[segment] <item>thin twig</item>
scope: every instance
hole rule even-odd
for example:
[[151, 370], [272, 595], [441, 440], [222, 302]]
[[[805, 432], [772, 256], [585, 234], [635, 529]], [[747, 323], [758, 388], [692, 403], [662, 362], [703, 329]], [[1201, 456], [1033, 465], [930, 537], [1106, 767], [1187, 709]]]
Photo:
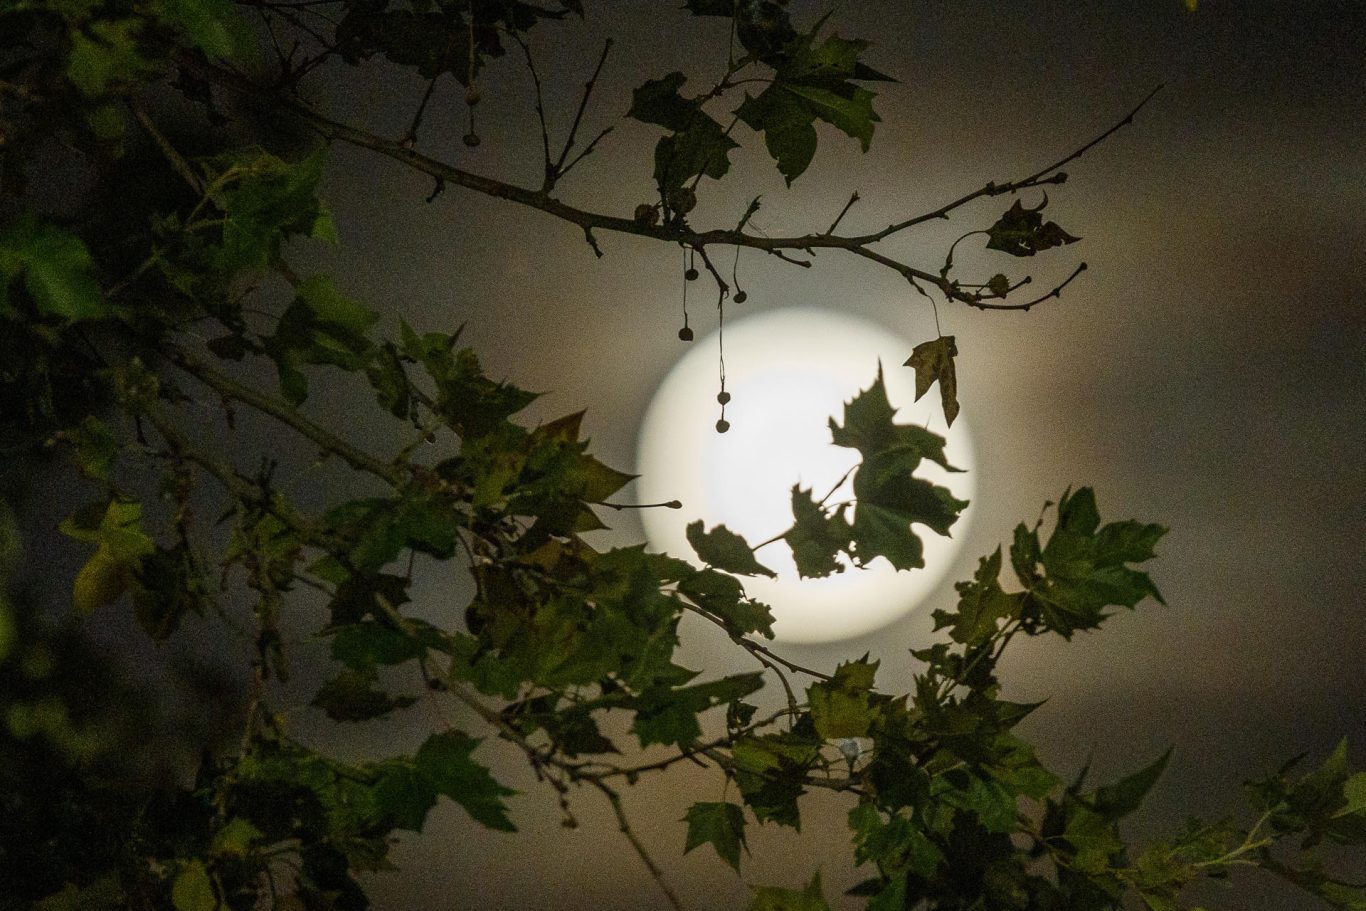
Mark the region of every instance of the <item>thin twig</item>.
[[441, 74], [437, 74], [430, 81], [416, 110], [409, 127], [401, 142], [408, 145], [412, 145], [416, 143], [418, 131], [426, 108], [433, 94], [435, 86]]
[[845, 215], [860, 198], [859, 194], [855, 190], [838, 214], [835, 219], [825, 233], [827, 235], [833, 235]]
[[875, 242], [911, 227], [928, 221], [945, 218], [949, 213], [978, 198], [1001, 195], [1048, 183], [1063, 183], [1066, 179], [1066, 174], [1054, 174], [1062, 167], [1075, 160], [1125, 126], [1131, 124], [1137, 114], [1164, 86], [1160, 84], [1152, 90], [1123, 118], [1108, 129], [1069, 154], [1025, 178], [1000, 184], [991, 182], [936, 209], [891, 225], [881, 231], [851, 239], [863, 243]]
[[1062, 290], [1088, 268], [1088, 264], [1082, 261], [1066, 279], [1046, 294], [1027, 302], [1015, 304], [992, 304], [985, 301], [978, 301], [970, 304], [978, 309], [987, 310], [1018, 310], [1027, 311], [1035, 305], [1052, 298], [1060, 298]]
[[534, 86], [534, 108], [538, 118], [543, 156], [543, 191], [547, 192], [553, 187], [557, 177], [556, 166], [551, 159], [549, 132], [545, 112], [542, 85], [530, 48], [518, 32], [508, 29], [507, 33], [521, 49]]
[[588, 779], [592, 785], [607, 797], [618, 823], [618, 828], [627, 839], [667, 899], [671, 907], [679, 911], [684, 911], [684, 905], [665, 878], [662, 871], [633, 830], [625, 814], [619, 794], [609, 786], [597, 779]]
[[582, 95], [563, 148], [553, 168], [556, 180], [562, 176], [579, 160], [606, 134], [606, 130], [593, 140], [585, 151], [566, 166], [566, 160], [573, 146], [591, 96], [613, 44], [612, 38], [608, 38], [591, 77], [585, 84]]
[[779, 655], [763, 645], [731, 631], [724, 621], [702, 608], [685, 602], [683, 607], [707, 619], [727, 632], [735, 643], [748, 651], [757, 655], [761, 654], [790, 670], [823, 680], [832, 680], [831, 675], [802, 666]]

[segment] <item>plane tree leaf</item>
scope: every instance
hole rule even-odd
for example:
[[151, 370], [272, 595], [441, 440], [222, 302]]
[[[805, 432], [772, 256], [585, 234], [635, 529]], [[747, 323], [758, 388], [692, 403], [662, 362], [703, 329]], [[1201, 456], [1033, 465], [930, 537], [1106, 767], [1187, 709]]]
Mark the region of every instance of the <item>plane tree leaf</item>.
[[745, 819], [742, 806], [727, 802], [696, 802], [689, 808], [684, 818], [689, 826], [684, 850], [685, 854], [704, 844], [711, 844], [719, 856], [738, 873], [740, 865], [740, 853], [745, 844]]

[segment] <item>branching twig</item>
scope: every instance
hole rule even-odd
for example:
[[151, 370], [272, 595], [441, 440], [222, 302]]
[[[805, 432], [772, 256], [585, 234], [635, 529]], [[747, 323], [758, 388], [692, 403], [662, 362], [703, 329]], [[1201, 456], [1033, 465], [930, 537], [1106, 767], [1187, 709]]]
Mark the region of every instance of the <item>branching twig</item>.
[[794, 265], [809, 267], [811, 262], [792, 255], [797, 251], [811, 255], [820, 249], [844, 250], [899, 273], [923, 295], [925, 285], [938, 289], [947, 299], [983, 309], [1023, 309], [1026, 305], [984, 305], [981, 296], [940, 275], [875, 252], [870, 246], [887, 237], [922, 222], [942, 217], [973, 200], [1064, 180], [1065, 176], [1055, 169], [1077, 158], [1132, 120], [1157, 90], [1107, 131], [1043, 170], [1020, 180], [1002, 184], [991, 183], [935, 210], [891, 225], [882, 231], [863, 235], [811, 234], [787, 237], [770, 237], [732, 229], [697, 230], [677, 219], [656, 223], [584, 210], [552, 197], [543, 189], [530, 189], [471, 172], [421, 154], [396, 142], [325, 116], [299, 102], [282, 97], [229, 70], [182, 53], [175, 58], [182, 66], [220, 85], [264, 101], [301, 119], [329, 141], [340, 141], [371, 150], [448, 183], [536, 209], [585, 229], [614, 231], [699, 248], [716, 244], [759, 249]]
[[591, 77], [585, 84], [578, 107], [563, 148], [554, 166], [555, 179], [561, 177], [589, 152], [592, 148], [610, 129], [602, 131], [581, 154], [567, 164], [566, 160], [573, 146], [590, 98], [613, 44], [612, 40], [608, 38]]

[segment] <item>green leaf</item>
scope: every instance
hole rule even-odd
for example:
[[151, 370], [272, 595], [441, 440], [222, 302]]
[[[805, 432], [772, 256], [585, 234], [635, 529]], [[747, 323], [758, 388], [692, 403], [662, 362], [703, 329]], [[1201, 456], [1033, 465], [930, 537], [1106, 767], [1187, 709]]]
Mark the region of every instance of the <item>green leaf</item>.
[[732, 576], [709, 569], [703, 569], [690, 575], [679, 583], [679, 592], [723, 621], [727, 629], [739, 635], [758, 632], [771, 639], [773, 635], [773, 616], [768, 606], [744, 597], [743, 589], [739, 582]]
[[156, 11], [160, 18], [178, 28], [192, 45], [211, 57], [218, 57], [241, 63], [249, 61], [255, 49], [251, 35], [228, 0], [157, 0]]
[[[735, 115], [752, 129], [764, 133], [766, 146], [789, 185], [806, 170], [814, 156], [819, 139], [813, 125], [818, 119], [857, 139], [866, 153], [879, 118], [872, 108], [873, 93], [850, 80], [887, 80], [886, 76], [860, 63], [858, 57], [868, 43], [830, 36], [816, 46], [814, 33], [799, 35], [792, 30], [785, 13], [778, 12], [773, 21], [760, 26], [757, 22], [747, 31], [742, 20], [739, 32], [742, 44], [776, 69], [774, 81], [756, 97], [746, 96]], [[775, 36], [784, 32], [790, 36], [779, 43]]]
[[120, 441], [111, 427], [95, 415], [87, 415], [77, 427], [65, 432], [64, 436], [75, 448], [75, 459], [82, 473], [94, 480], [109, 481], [111, 468], [121, 449]]
[[1015, 619], [1020, 613], [1023, 598], [1021, 594], [1008, 594], [1001, 589], [998, 581], [1002, 563], [1001, 552], [999, 546], [991, 556], [982, 558], [972, 581], [957, 583], [955, 587], [960, 596], [956, 612], [934, 611], [935, 629], [951, 626], [950, 635], [953, 640], [967, 645], [980, 645], [992, 639], [997, 631], [1001, 622]]
[[1122, 851], [1124, 846], [1118, 837], [1113, 823], [1078, 803], [1072, 801], [1063, 834], [1074, 853], [1068, 862], [1071, 868], [1083, 873], [1099, 874], [1110, 868], [1112, 858]]
[[418, 636], [375, 622], [368, 621], [346, 625], [338, 628], [332, 639], [331, 656], [357, 671], [381, 665], [396, 665], [420, 657], [429, 647], [440, 647], [441, 635], [438, 630], [413, 620]]
[[709, 709], [744, 697], [763, 687], [763, 675], [759, 673], [744, 673], [683, 687], [655, 687], [642, 694], [635, 704], [636, 717], [631, 729], [638, 737], [643, 747], [655, 744], [688, 746], [702, 736], [697, 714]]
[[894, 423], [895, 412], [887, 396], [881, 364], [873, 384], [845, 404], [843, 427], [832, 417], [829, 421], [833, 444], [859, 450], [866, 459], [883, 454], [895, 455], [897, 459], [886, 463], [884, 471], [888, 466], [898, 471], [913, 469], [921, 459], [927, 459], [950, 471], [958, 471], [946, 459], [944, 438], [917, 425]]
[[817, 682], [808, 687], [807, 694], [812, 719], [817, 735], [826, 741], [867, 736], [876, 712], [873, 702], [872, 685], [879, 662], [868, 660], [866, 654], [862, 660], [841, 663], [830, 680]]
[[141, 504], [133, 500], [114, 498], [103, 504], [95, 503], [63, 521], [59, 527], [63, 533], [73, 538], [97, 545], [97, 549], [78, 573], [73, 584], [72, 604], [80, 613], [89, 614], [99, 607], [115, 601], [136, 582], [136, 574], [144, 559], [156, 552], [156, 545], [141, 527]]
[[1343, 795], [1346, 802], [1342, 809], [1338, 811], [1337, 816], [1366, 813], [1366, 772], [1359, 772], [1349, 777], [1343, 787]]
[[898, 570], [923, 567], [923, 546], [910, 527], [913, 523], [924, 524], [944, 535], [967, 504], [953, 497], [950, 491], [912, 475], [923, 459], [929, 459], [949, 470], [954, 470], [944, 457], [944, 439], [918, 426], [893, 423], [895, 412], [888, 400], [880, 366], [875, 383], [845, 404], [843, 425], [829, 420], [834, 444], [858, 449], [865, 458], [853, 478], [855, 504], [853, 525], [854, 555], [862, 565], [882, 555]]
[[94, 97], [128, 88], [157, 74], [164, 64], [144, 55], [140, 47], [142, 19], [133, 18], [98, 19], [81, 28], [69, 30], [70, 48], [67, 60], [66, 77], [85, 96]]
[[1111, 785], [1100, 787], [1091, 797], [1090, 802], [1093, 809], [1107, 820], [1117, 820], [1137, 810], [1145, 797], [1163, 773], [1170, 759], [1173, 750], [1169, 749], [1152, 763]]
[[335, 239], [335, 231], [329, 215], [317, 196], [317, 189], [326, 160], [326, 151], [324, 147], [295, 164], [259, 150], [243, 150], [223, 154], [211, 160], [208, 167], [209, 175], [220, 188], [214, 195], [214, 201], [224, 213], [221, 242], [216, 252], [214, 266], [220, 273], [230, 276], [243, 269], [258, 269], [279, 264], [282, 244], [292, 236], [299, 235], [321, 239]]
[[1037, 529], [1031, 530], [1021, 522], [1015, 529], [1010, 552], [1012, 566], [1021, 585], [1030, 589], [1039, 578], [1038, 566], [1042, 558]]
[[729, 150], [737, 146], [718, 122], [702, 111], [700, 99], [684, 99], [678, 91], [687, 78], [680, 72], [675, 72], [650, 81], [634, 89], [632, 105], [627, 115], [645, 123], [656, 124], [672, 132], [658, 141], [655, 151], [655, 179], [662, 193], [681, 188], [699, 174], [719, 179], [729, 170]]
[[323, 710], [331, 720], [342, 722], [359, 722], [384, 716], [396, 709], [409, 707], [417, 701], [413, 698], [404, 696], [395, 697], [373, 688], [376, 677], [374, 670], [356, 671], [347, 669], [322, 685], [310, 704]]
[[953, 358], [957, 355], [954, 336], [941, 336], [935, 339], [917, 345], [904, 365], [914, 368], [916, 376], [916, 401], [920, 399], [937, 380], [940, 386], [942, 407], [947, 423], [950, 427], [960, 410], [957, 398], [956, 372]]
[[245, 857], [257, 843], [265, 837], [262, 831], [245, 818], [232, 818], [214, 835], [211, 848], [213, 854], [237, 857]]
[[517, 830], [506, 814], [506, 806], [501, 798], [517, 793], [494, 780], [487, 769], [472, 760], [469, 755], [482, 742], [459, 731], [449, 731], [428, 737], [415, 756], [416, 767], [431, 780], [437, 792], [460, 804], [474, 819], [489, 828], [510, 832]]
[[439, 798], [432, 778], [410, 763], [402, 760], [392, 760], [378, 766], [379, 776], [374, 786], [373, 794], [376, 815], [387, 825], [420, 833], [431, 809]]
[[73, 234], [25, 215], [0, 235], [0, 315], [13, 310], [8, 293], [9, 285], [21, 278], [39, 313], [73, 322], [109, 316], [109, 312], [96, 279], [93, 261], [84, 243]]
[[1033, 209], [1025, 209], [1020, 200], [1016, 200], [1011, 207], [988, 231], [989, 239], [986, 245], [988, 249], [999, 250], [1018, 257], [1034, 256], [1039, 251], [1076, 242], [1080, 239], [1069, 234], [1054, 222], [1043, 223], [1041, 213], [1048, 201], [1046, 194], [1039, 206]]
[[848, 812], [848, 824], [854, 835], [855, 859], [858, 864], [873, 862], [890, 876], [909, 872], [921, 878], [931, 878], [944, 859], [943, 853], [926, 834], [921, 823], [900, 812], [893, 812], [884, 820], [883, 815], [873, 803], [863, 800]]
[[874, 124], [880, 119], [872, 110], [872, 99], [876, 96], [872, 92], [861, 88], [855, 89], [846, 97], [824, 88], [798, 84], [786, 84], [782, 87], [801, 98], [816, 117], [834, 126], [852, 138], [858, 139], [864, 152], [868, 151], [874, 131]]
[[1058, 504], [1058, 524], [1037, 559], [1044, 569], [1043, 578], [1030, 585], [1030, 596], [1022, 613], [1028, 625], [1036, 624], [1069, 639], [1075, 631], [1095, 628], [1106, 618], [1105, 608], [1112, 606], [1132, 607], [1149, 595], [1162, 602], [1160, 593], [1148, 575], [1125, 564], [1151, 560], [1155, 543], [1167, 532], [1164, 527], [1129, 521], [1101, 525], [1093, 491], [1082, 487], [1074, 493], [1067, 491]]
[[697, 802], [690, 807], [683, 819], [689, 824], [684, 854], [688, 853], [700, 845], [710, 843], [720, 857], [738, 873], [740, 864], [740, 850], [745, 844], [745, 819], [742, 807], [728, 802]]
[[294, 300], [283, 314], [273, 335], [265, 339], [265, 349], [280, 370], [282, 390], [290, 401], [297, 404], [303, 400], [307, 389], [306, 379], [294, 368], [303, 363], [336, 366], [349, 371], [368, 368], [375, 347], [367, 336], [368, 329], [379, 319], [377, 314], [342, 294], [326, 275], [315, 275], [299, 283]]
[[686, 531], [687, 539], [702, 560], [709, 565], [728, 572], [746, 575], [762, 575], [774, 577], [776, 573], [759, 563], [754, 555], [754, 550], [741, 535], [731, 531], [722, 525], [715, 526], [711, 531], [704, 531], [704, 524], [700, 519], [688, 524]]
[[820, 874], [816, 873], [804, 889], [798, 890], [768, 886], [755, 887], [752, 901], [748, 911], [829, 911], [829, 906], [823, 896]]
[[203, 863], [193, 859], [185, 864], [175, 878], [171, 893], [172, 903], [177, 911], [216, 911], [220, 906], [212, 881]]

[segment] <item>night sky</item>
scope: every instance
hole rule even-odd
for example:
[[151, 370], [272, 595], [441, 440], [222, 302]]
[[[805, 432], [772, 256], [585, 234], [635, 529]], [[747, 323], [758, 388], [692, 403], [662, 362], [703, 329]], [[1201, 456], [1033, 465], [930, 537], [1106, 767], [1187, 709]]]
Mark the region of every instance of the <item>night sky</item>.
[[[1240, 783], [1305, 750], [1316, 760], [1348, 735], [1356, 764], [1366, 763], [1366, 598], [1366, 241], [1366, 3], [1262, 3], [1203, 0], [1194, 14], [1181, 3], [903, 2], [840, 3], [831, 23], [842, 35], [875, 39], [867, 60], [901, 82], [877, 87], [881, 123], [869, 153], [827, 127], [813, 167], [788, 191], [749, 131], [724, 183], [703, 182], [694, 226], [733, 225], [751, 196], [765, 194], [757, 224], [772, 235], [824, 229], [854, 189], [863, 197], [843, 227], [868, 230], [934, 207], [984, 183], [1027, 175], [1108, 128], [1159, 82], [1166, 87], [1132, 124], [1067, 169], [1072, 179], [1051, 191], [1048, 215], [1084, 241], [1031, 262], [959, 247], [965, 270], [1027, 272], [1045, 289], [1084, 259], [1091, 267], [1061, 298], [1026, 313], [989, 314], [940, 304], [943, 333], [957, 336], [960, 397], [978, 452], [976, 512], [957, 566], [926, 604], [897, 625], [838, 645], [785, 649], [795, 661], [825, 667], [868, 651], [882, 660], [879, 689], [903, 691], [917, 665], [907, 652], [932, 640], [929, 609], [952, 603], [951, 583], [1071, 484], [1095, 487], [1103, 518], [1155, 520], [1172, 528], [1150, 568], [1169, 605], [1148, 604], [1072, 641], [1018, 641], [1001, 667], [1008, 699], [1050, 699], [1021, 729], [1064, 777], [1088, 761], [1103, 781], [1176, 747], [1167, 776], [1126, 831], [1141, 838], [1174, 830], [1186, 815], [1246, 817]], [[541, 214], [452, 188], [429, 205], [430, 180], [362, 150], [337, 147], [325, 187], [343, 246], [299, 253], [298, 269], [331, 268], [354, 295], [421, 328], [464, 331], [491, 374], [548, 394], [526, 413], [532, 421], [584, 409], [598, 457], [625, 470], [633, 467], [637, 427], [653, 390], [678, 355], [678, 249], [644, 239], [600, 234], [606, 258], [596, 260], [577, 229]], [[574, 795], [580, 830], [563, 830], [553, 791], [535, 781], [518, 750], [490, 739], [479, 753], [511, 787], [519, 835], [485, 832], [449, 803], [394, 853], [401, 872], [371, 878], [377, 908], [652, 909], [664, 901], [594, 792]], [[585, 128], [618, 122], [635, 84], [673, 69], [712, 79], [725, 60], [725, 23], [691, 21], [667, 2], [590, 3], [587, 21], [534, 32], [553, 126], [562, 133], [604, 35], [617, 37]], [[740, 260], [749, 300], [728, 315], [801, 305], [843, 310], [887, 326], [913, 345], [935, 334], [931, 308], [896, 276], [831, 250], [804, 271], [752, 252]], [[512, 55], [491, 68], [480, 107], [482, 146], [463, 148], [463, 107], [453, 83], [437, 94], [421, 149], [473, 170], [530, 186], [539, 180], [539, 145], [525, 70]], [[736, 908], [749, 900], [746, 885], [705, 849], [682, 858], [687, 805], [721, 798], [721, 776], [685, 765], [628, 793], [627, 812], [691, 908]], [[854, 881], [843, 797], [810, 795], [801, 832], [751, 826], [745, 881], [797, 886], [819, 867], [832, 900]], [[652, 127], [625, 120], [562, 189], [567, 202], [620, 214], [651, 198]], [[394, 79], [363, 92], [341, 71], [315, 91], [346, 118], [398, 136], [419, 85]], [[335, 731], [308, 710], [297, 713], [299, 729], [351, 756], [419, 742], [432, 717], [419, 707], [404, 724]], [[1009, 201], [982, 204], [892, 244], [887, 251], [936, 269], [947, 240], [998, 218]], [[1255, 872], [1236, 892], [1211, 892], [1212, 907], [1289, 911], [1318, 905]], [[745, 655], [686, 618], [681, 662], [712, 674], [751, 669]], [[419, 611], [454, 623], [469, 594], [464, 581], [439, 567], [419, 579]], [[312, 402], [316, 414], [344, 420], [382, 447], [393, 426], [378, 415], [359, 425], [344, 393]], [[612, 514], [602, 544], [639, 541], [632, 516]], [[703, 302], [693, 316], [700, 335], [713, 327], [714, 311]], [[794, 17], [808, 23], [815, 5], [793, 1]]]

